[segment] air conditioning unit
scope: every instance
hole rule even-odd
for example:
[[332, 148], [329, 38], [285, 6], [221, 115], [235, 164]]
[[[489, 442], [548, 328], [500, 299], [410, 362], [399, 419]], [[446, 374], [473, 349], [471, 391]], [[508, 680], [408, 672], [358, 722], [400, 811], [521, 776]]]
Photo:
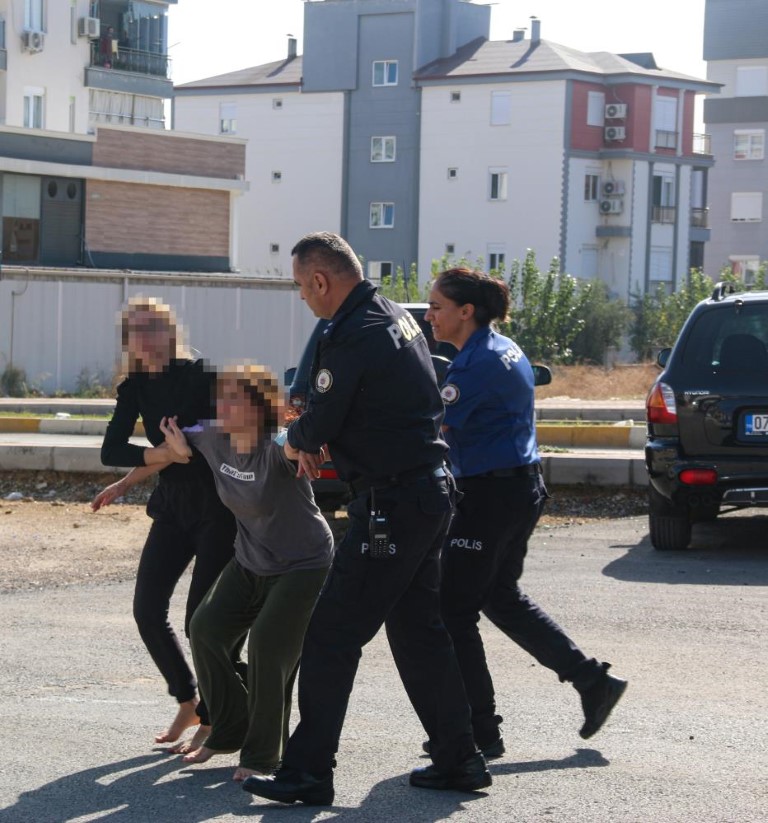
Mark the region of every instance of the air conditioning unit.
[[609, 126], [605, 128], [605, 142], [623, 141], [625, 139], [626, 131], [625, 127], [619, 126]]
[[92, 17], [84, 17], [79, 19], [78, 24], [78, 33], [80, 37], [97, 38], [100, 36], [100, 19]]
[[607, 180], [602, 183], [601, 190], [603, 197], [611, 197], [625, 194], [625, 186], [623, 181], [615, 180]]
[[37, 53], [42, 51], [44, 47], [44, 41], [45, 37], [43, 32], [39, 31], [24, 31], [22, 34], [22, 46], [24, 50], [33, 53]]
[[623, 199], [619, 198], [601, 199], [599, 206], [600, 213], [605, 215], [616, 214], [621, 214], [623, 211]]
[[627, 105], [619, 103], [610, 103], [605, 105], [605, 111], [604, 115], [606, 119], [625, 119], [627, 112]]

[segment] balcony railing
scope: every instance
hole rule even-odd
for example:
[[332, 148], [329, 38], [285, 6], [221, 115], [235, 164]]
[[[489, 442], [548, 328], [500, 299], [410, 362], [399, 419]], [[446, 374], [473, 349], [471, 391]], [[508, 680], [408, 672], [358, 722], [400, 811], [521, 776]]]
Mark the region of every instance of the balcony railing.
[[690, 226], [698, 228], [708, 228], [708, 208], [697, 208], [691, 208], [690, 221]]
[[116, 52], [104, 53], [101, 48], [100, 40], [91, 41], [91, 66], [136, 73], [166, 78], [170, 77], [170, 58], [165, 54], [127, 48], [119, 46]]
[[693, 134], [693, 143], [692, 150], [694, 154], [708, 155], [712, 155], [711, 144], [711, 136], [708, 134]]
[[656, 130], [655, 135], [655, 148], [677, 149], [678, 134], [676, 131], [672, 131]]
[[654, 205], [652, 209], [652, 223], [670, 224], [674, 224], [676, 219], [676, 207], [662, 206]]

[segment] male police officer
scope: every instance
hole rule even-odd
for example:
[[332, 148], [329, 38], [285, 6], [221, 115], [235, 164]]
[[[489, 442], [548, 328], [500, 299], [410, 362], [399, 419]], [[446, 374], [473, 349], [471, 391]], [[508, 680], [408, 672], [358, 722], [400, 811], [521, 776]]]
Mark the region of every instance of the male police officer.
[[431, 741], [433, 765], [412, 771], [411, 786], [472, 791], [491, 785], [491, 776], [474, 743], [466, 694], [452, 646], [439, 614], [439, 553], [451, 516], [452, 479], [442, 464], [446, 447], [439, 437], [443, 409], [426, 341], [417, 324], [404, 309], [377, 294], [375, 287], [363, 278], [361, 266], [351, 247], [339, 236], [324, 232], [307, 235], [293, 248], [294, 279], [313, 313], [330, 321], [319, 343], [311, 376], [313, 389], [308, 409], [288, 430], [286, 453], [299, 463], [299, 471], [316, 477], [326, 443], [341, 477], [349, 482], [355, 495], [348, 508], [350, 527], [337, 552], [305, 637], [299, 683], [300, 723], [286, 745], [281, 768], [274, 778], [250, 776], [242, 788], [271, 800], [327, 805], [333, 802], [333, 765], [346, 710], [362, 649], [385, 623], [390, 647], [409, 697]]

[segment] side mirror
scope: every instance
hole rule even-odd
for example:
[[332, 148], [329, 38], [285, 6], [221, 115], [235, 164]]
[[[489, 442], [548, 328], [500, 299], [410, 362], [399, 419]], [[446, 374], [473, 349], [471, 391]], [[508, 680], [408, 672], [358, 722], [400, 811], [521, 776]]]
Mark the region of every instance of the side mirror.
[[657, 365], [662, 368], [666, 367], [668, 361], [672, 350], [669, 346], [659, 351], [657, 358]]
[[540, 386], [549, 385], [552, 380], [552, 374], [550, 369], [546, 366], [537, 364], [535, 365], [532, 364], [532, 368], [534, 376], [534, 386]]
[[288, 387], [291, 386], [294, 380], [297, 369], [297, 367], [292, 367], [285, 370], [284, 375], [284, 386]]

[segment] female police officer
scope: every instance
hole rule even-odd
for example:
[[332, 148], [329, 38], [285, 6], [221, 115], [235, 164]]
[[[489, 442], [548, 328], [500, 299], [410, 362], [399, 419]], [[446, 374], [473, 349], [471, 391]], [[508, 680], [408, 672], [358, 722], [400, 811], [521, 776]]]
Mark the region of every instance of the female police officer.
[[580, 693], [586, 722], [579, 732], [584, 739], [598, 732], [627, 686], [626, 682], [607, 673], [610, 664], [587, 658], [547, 614], [521, 591], [518, 584], [530, 536], [540, 516], [547, 496], [537, 450], [534, 416], [534, 383], [532, 370], [522, 350], [513, 341], [491, 330], [490, 322], [506, 318], [510, 301], [506, 284], [480, 272], [457, 268], [439, 274], [431, 291], [426, 320], [431, 323], [436, 340], [450, 342], [460, 350], [449, 369], [441, 393], [446, 407], [444, 434], [449, 445], [452, 468], [463, 496], [449, 531], [442, 556], [442, 605], [444, 620], [454, 642], [471, 707], [475, 741], [488, 758], [504, 753], [491, 680], [478, 627], [480, 612], [543, 665], [555, 671], [562, 681], [570, 681]]

